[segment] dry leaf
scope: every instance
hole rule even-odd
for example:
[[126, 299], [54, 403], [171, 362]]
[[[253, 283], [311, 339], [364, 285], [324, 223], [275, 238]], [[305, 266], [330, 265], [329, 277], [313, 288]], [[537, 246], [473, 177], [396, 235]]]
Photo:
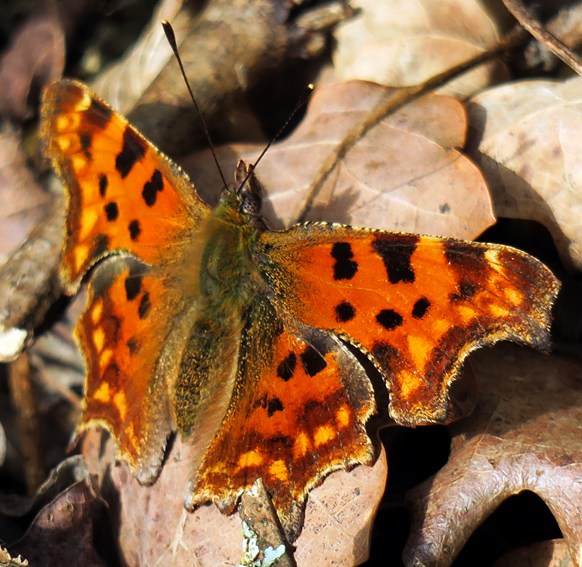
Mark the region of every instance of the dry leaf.
[[[61, 77], [64, 69], [66, 56], [65, 43], [73, 41], [79, 32], [86, 34], [88, 20], [94, 16], [104, 3], [100, 0], [53, 0], [49, 2], [35, 2], [21, 3], [20, 11], [29, 9], [29, 13], [19, 28], [13, 31], [6, 49], [0, 59], [0, 83], [3, 87], [0, 93], [0, 115], [10, 116], [13, 120], [21, 121], [32, 118], [36, 112], [37, 97], [42, 86]], [[10, 24], [9, 20], [3, 12], [3, 24]]]
[[[337, 79], [362, 79], [374, 81], [394, 87], [419, 85], [431, 77], [492, 47], [507, 30], [509, 19], [506, 12], [499, 4], [494, 12], [493, 4], [487, 4], [474, 0], [449, 0], [436, 2], [429, 0], [410, 2], [403, 0], [359, 0], [355, 5], [361, 8], [361, 13], [336, 31], [337, 49], [333, 55]], [[463, 98], [491, 84], [506, 78], [507, 72], [501, 63], [489, 63], [479, 67], [444, 87], [442, 92]]]
[[582, 78], [576, 77], [564, 82], [544, 81], [540, 80], [512, 83], [485, 91], [472, 99], [469, 108], [469, 119], [472, 128], [479, 133], [478, 148], [472, 155], [480, 165], [490, 187], [496, 214], [503, 217], [537, 220], [549, 229], [565, 264], [578, 270], [582, 269], [582, 225], [580, 221], [582, 206], [582, 153], [580, 132], [582, 128]]
[[[189, 458], [192, 448], [177, 438], [174, 443], [159, 477], [152, 486], [141, 486], [125, 465], [118, 464], [111, 468], [111, 482], [105, 476], [103, 496], [107, 501], [118, 502], [120, 545], [125, 561], [130, 565], [170, 564], [174, 567], [197, 565], [212, 567], [237, 565], [242, 556], [241, 518], [236, 514], [225, 516], [212, 504], [200, 507], [191, 514], [184, 507], [184, 490], [192, 470]], [[384, 450], [373, 467], [360, 466], [349, 472], [337, 471], [329, 475], [321, 486], [311, 491], [308, 498], [303, 531], [294, 544], [296, 548], [295, 557], [298, 567], [310, 567], [317, 564], [350, 567], [364, 561], [368, 556], [371, 525], [386, 482], [387, 469]], [[101, 476], [109, 474], [108, 464], [114, 460], [112, 442], [108, 439], [105, 452], [100, 431], [92, 430], [84, 438], [82, 447], [90, 471]]]
[[40, 188], [27, 166], [15, 133], [7, 127], [0, 134], [0, 203], [1, 207], [0, 222], [0, 361], [14, 360], [28, 343], [33, 329], [43, 318], [46, 311], [58, 293], [55, 287], [62, 229], [62, 223], [51, 216], [56, 212], [54, 198]]
[[[313, 182], [323, 170], [330, 175], [315, 200], [306, 220], [323, 220], [399, 231], [441, 235], [469, 239], [474, 238], [494, 222], [487, 188], [478, 169], [455, 148], [463, 145], [466, 127], [464, 110], [459, 102], [449, 97], [429, 96], [406, 106], [369, 130], [336, 165], [328, 163], [359, 126], [394, 91], [373, 83], [356, 81], [323, 87], [313, 95], [305, 119], [288, 139], [270, 148], [255, 172], [265, 188], [265, 215], [275, 228], [282, 228], [297, 218]], [[182, 161], [204, 199], [212, 204], [217, 201], [221, 181], [212, 159], [207, 152]], [[218, 149], [219, 162], [228, 176], [240, 157], [252, 164], [263, 147], [235, 145]]]
[[83, 456], [75, 455], [64, 460], [51, 471], [48, 477], [38, 490], [34, 497], [28, 497], [15, 495], [0, 497], [0, 514], [10, 517], [20, 517], [32, 513], [38, 512], [40, 508], [48, 504], [62, 492], [72, 485], [87, 478], [87, 469]]
[[516, 549], [504, 555], [494, 563], [493, 567], [576, 567], [570, 556], [567, 544], [563, 539], [542, 542]]
[[25, 567], [29, 565], [28, 561], [19, 556], [13, 557], [7, 550], [0, 546], [0, 567]]
[[61, 493], [40, 511], [24, 538], [10, 547], [25, 558], [36, 567], [60, 567], [64, 565], [81, 565], [85, 567], [105, 567], [105, 563], [99, 556], [93, 546], [93, 524], [94, 512], [93, 507], [95, 496], [85, 479], [73, 485]]
[[0, 361], [6, 362], [15, 360], [32, 338], [33, 331], [42, 321], [48, 309], [61, 293], [61, 287], [58, 272], [58, 268], [63, 236], [62, 231], [63, 209], [61, 199], [53, 199], [43, 212], [47, 215], [32, 231], [21, 245], [0, 268]]
[[35, 111], [35, 101], [29, 97], [34, 85], [42, 85], [59, 78], [62, 74], [65, 60], [65, 44], [64, 34], [55, 11], [41, 7], [14, 33], [9, 46], [0, 59], [0, 84], [4, 86], [0, 91], [0, 114], [19, 121], [31, 118]]
[[25, 239], [30, 232], [46, 214], [47, 204], [51, 203], [51, 196], [37, 184], [32, 173], [28, 168], [21, 147], [19, 138], [21, 134], [6, 126], [0, 132], [0, 265], [4, 264], [9, 256]]
[[453, 437], [449, 461], [436, 475], [411, 491], [409, 498], [412, 505], [412, 533], [404, 554], [406, 565], [424, 565], [432, 567], [445, 567], [449, 565], [478, 525], [506, 498], [523, 490], [530, 490], [541, 497], [555, 516], [577, 567], [581, 565], [578, 551], [582, 542], [582, 504], [579, 499], [582, 473], [582, 444], [579, 433], [582, 422], [582, 384], [580, 361], [556, 356], [546, 356], [515, 345], [501, 345], [492, 350], [477, 352], [471, 360], [479, 385], [480, 397], [474, 413], [468, 418], [449, 426]]
[[158, 5], [147, 28], [143, 31], [140, 37], [121, 59], [103, 70], [90, 86], [113, 107], [124, 115], [129, 113], [134, 107], [136, 103], [166, 65], [170, 63], [173, 55], [160, 23], [164, 20], [171, 21], [178, 38], [187, 31], [192, 23], [192, 16], [190, 10], [184, 10], [178, 15], [183, 4], [183, 0], [163, 0]]
[[39, 375], [38, 386], [42, 389], [40, 401], [57, 403], [64, 399], [70, 402], [73, 415], [69, 415], [70, 422], [69, 431], [75, 426], [80, 416], [80, 409], [81, 399], [76, 392], [83, 392], [85, 370], [83, 358], [73, 337], [73, 328], [85, 306], [86, 300], [84, 288], [73, 300], [62, 317], [50, 327], [50, 332], [41, 334], [28, 351], [31, 363]]
[[303, 8], [277, 0], [210, 0], [199, 14], [192, 13], [191, 3], [187, 3], [178, 13], [178, 2], [166, 0], [160, 7], [150, 27], [125, 59], [103, 75], [95, 84], [96, 92], [128, 117], [133, 124], [161, 149], [174, 157], [183, 155], [201, 142], [206, 145], [198, 117], [178, 67], [163, 36], [158, 15], [169, 19], [174, 27], [185, 70], [199, 107], [212, 131], [219, 132], [223, 139], [241, 133], [248, 136], [253, 130], [256, 138], [261, 132], [255, 118], [249, 113], [244, 96], [268, 72], [282, 67], [291, 60], [304, 55], [304, 50], [298, 49], [315, 36], [325, 37], [327, 29], [318, 30], [297, 28], [295, 21]]

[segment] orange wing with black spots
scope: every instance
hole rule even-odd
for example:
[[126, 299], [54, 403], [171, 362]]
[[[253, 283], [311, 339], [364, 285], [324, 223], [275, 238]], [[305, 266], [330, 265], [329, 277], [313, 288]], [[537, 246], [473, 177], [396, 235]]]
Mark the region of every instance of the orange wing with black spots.
[[157, 475], [166, 441], [172, 430], [171, 402], [168, 396], [167, 380], [175, 373], [176, 369], [168, 375], [168, 369], [179, 362], [171, 355], [165, 354], [165, 346], [171, 339], [171, 333], [179, 324], [179, 318], [175, 318], [172, 328], [160, 308], [161, 304], [170, 312], [177, 312], [181, 299], [174, 288], [169, 288], [164, 278], [156, 276], [152, 269], [131, 258], [112, 257], [104, 261], [96, 268], [91, 281], [87, 306], [79, 321], [76, 331], [85, 360], [87, 372], [83, 415], [76, 435], [95, 425], [103, 426], [113, 433], [120, 456], [130, 464], [142, 482], [151, 482]]
[[256, 253], [260, 271], [275, 292], [277, 308], [309, 326], [330, 331], [363, 351], [384, 375], [390, 394], [390, 414], [399, 423], [413, 425], [450, 420], [455, 415], [448, 393], [467, 355], [476, 348], [502, 340], [510, 340], [544, 350], [549, 348], [550, 307], [560, 286], [550, 270], [531, 256], [509, 247], [448, 239], [361, 229], [331, 224], [313, 223], [294, 227], [284, 232], [264, 232]]
[[[77, 433], [94, 424], [103, 425], [114, 434], [120, 457], [127, 461], [142, 481], [151, 482], [158, 472], [167, 438], [173, 428], [168, 383], [177, 372], [182, 340], [179, 334], [180, 322], [188, 311], [194, 309], [197, 270], [186, 263], [185, 258], [197, 258], [196, 238], [210, 210], [198, 197], [186, 175], [144, 138], [120, 115], [95, 96], [85, 85], [64, 79], [49, 85], [43, 93], [41, 132], [45, 152], [65, 185], [67, 201], [65, 241], [61, 266], [62, 280], [69, 292], [75, 292], [88, 269], [100, 260], [107, 257], [97, 268], [89, 286], [89, 301], [76, 329], [87, 370], [83, 416]], [[175, 347], [167, 352], [168, 343]]]
[[332, 471], [373, 462], [374, 451], [364, 425], [375, 409], [371, 385], [365, 371], [352, 354], [333, 334], [283, 320], [278, 316], [267, 299], [257, 299], [250, 311], [241, 337], [238, 372], [228, 415], [207, 450], [201, 466], [192, 480], [190, 507], [214, 499], [224, 511], [232, 511], [241, 493], [260, 478], [271, 495], [280, 520], [290, 540], [294, 540], [301, 529], [304, 504], [308, 492]]
[[74, 81], [64, 80], [53, 83], [46, 88], [43, 95], [41, 133], [45, 153], [62, 179], [67, 190], [66, 240], [61, 271], [65, 283], [71, 291], [75, 291], [88, 268], [101, 258], [113, 252], [131, 254], [151, 266], [166, 263], [174, 256], [165, 246], [178, 247], [191, 241], [202, 220], [209, 216], [210, 208], [199, 199], [186, 175], [131, 126], [123, 117], [98, 98], [84, 85]]

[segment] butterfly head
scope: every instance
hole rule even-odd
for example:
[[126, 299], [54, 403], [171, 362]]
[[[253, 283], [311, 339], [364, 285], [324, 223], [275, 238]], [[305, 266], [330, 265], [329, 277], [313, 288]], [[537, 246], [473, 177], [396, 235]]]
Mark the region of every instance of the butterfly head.
[[261, 232], [268, 229], [261, 216], [262, 198], [262, 187], [253, 172], [253, 166], [247, 164], [241, 159], [237, 165], [235, 176], [235, 183], [224, 188], [221, 194], [220, 201], [224, 208], [240, 218], [239, 222], [249, 225]]

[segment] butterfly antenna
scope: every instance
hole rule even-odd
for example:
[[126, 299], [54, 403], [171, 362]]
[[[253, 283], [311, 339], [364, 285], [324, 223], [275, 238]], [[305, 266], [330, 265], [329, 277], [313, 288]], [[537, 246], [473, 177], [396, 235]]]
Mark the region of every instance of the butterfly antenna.
[[309, 84], [304, 90], [301, 97], [284, 123], [275, 135], [262, 151], [254, 164], [250, 165], [247, 175], [239, 187], [243, 187], [246, 183], [256, 167], [274, 142], [277, 141], [283, 132], [287, 127], [299, 109], [303, 107], [308, 101], [314, 89], [314, 84]]
[[169, 44], [179, 64], [180, 70], [197, 113], [201, 121], [205, 135], [207, 139], [211, 152], [224, 186], [227, 187], [227, 183], [219, 163], [206, 123], [194, 96], [184, 69], [183, 63], [179, 54], [174, 32], [172, 26], [167, 20], [163, 20], [162, 25]]

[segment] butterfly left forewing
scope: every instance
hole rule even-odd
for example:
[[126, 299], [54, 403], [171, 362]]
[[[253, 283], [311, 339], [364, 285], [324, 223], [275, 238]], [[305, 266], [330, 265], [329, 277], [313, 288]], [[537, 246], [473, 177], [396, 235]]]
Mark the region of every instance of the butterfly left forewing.
[[541, 263], [527, 254], [508, 247], [432, 237], [353, 228], [334, 224], [314, 223], [296, 226], [286, 231], [263, 233], [256, 255], [260, 271], [275, 291], [276, 301], [304, 324], [329, 331], [360, 348], [376, 365], [384, 376], [391, 396], [390, 413], [400, 423], [413, 425], [451, 420], [454, 412], [448, 392], [466, 357], [475, 348], [501, 340], [509, 340], [548, 350], [550, 313], [559, 285], [552, 273]]
[[364, 426], [375, 407], [371, 385], [363, 369], [344, 345], [330, 333], [306, 327], [297, 322], [281, 319], [266, 298], [259, 298], [250, 309], [241, 338], [237, 376], [229, 409], [220, 429], [207, 450], [203, 462], [193, 478], [191, 504], [196, 505], [213, 499], [225, 511], [232, 511], [240, 494], [260, 478], [269, 492], [287, 535], [292, 542], [300, 531], [305, 499], [309, 490], [316, 486], [330, 472], [372, 462], [374, 454], [372, 445]]

